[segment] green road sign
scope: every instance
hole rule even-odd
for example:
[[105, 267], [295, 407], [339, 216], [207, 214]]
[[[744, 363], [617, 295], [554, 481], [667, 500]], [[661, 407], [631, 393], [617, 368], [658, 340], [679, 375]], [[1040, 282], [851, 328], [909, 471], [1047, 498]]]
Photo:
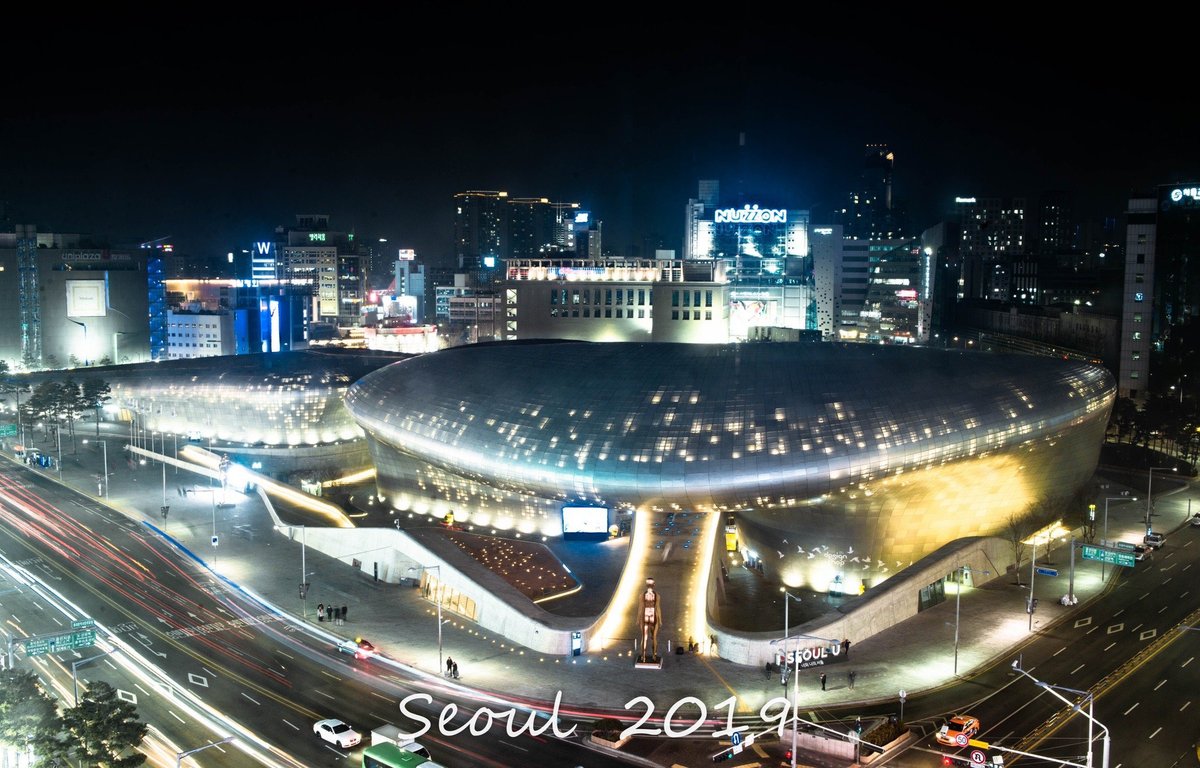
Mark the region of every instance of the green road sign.
[[89, 647], [95, 645], [96, 635], [94, 628], [56, 635], [29, 638], [24, 644], [26, 655], [30, 657]]
[[1133, 567], [1136, 563], [1134, 554], [1106, 549], [1099, 547], [1084, 545], [1082, 548], [1082, 555], [1083, 559], [1100, 561], [1105, 563], [1127, 567]]
[[12, 437], [18, 435], [18, 428], [16, 424], [0, 424], [0, 437]]
[[86, 619], [76, 620], [72, 622], [72, 629], [85, 629], [93, 627], [95, 624], [94, 619]]

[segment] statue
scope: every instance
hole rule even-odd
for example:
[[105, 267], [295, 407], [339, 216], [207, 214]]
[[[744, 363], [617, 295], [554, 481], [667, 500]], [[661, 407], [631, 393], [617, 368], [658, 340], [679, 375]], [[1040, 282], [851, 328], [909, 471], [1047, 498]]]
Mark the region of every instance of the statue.
[[660, 598], [654, 587], [655, 580], [649, 577], [646, 581], [647, 586], [640, 600], [640, 614], [639, 618], [642, 629], [642, 650], [639, 662], [644, 663], [654, 663], [660, 661], [657, 652], [657, 635], [662, 622], [662, 608]]

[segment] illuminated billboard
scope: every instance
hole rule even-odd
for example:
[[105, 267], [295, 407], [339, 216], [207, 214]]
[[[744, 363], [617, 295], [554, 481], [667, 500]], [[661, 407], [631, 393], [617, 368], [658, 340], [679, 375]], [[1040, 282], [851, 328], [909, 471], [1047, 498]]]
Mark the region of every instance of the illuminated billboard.
[[608, 537], [609, 511], [608, 507], [586, 506], [569, 506], [562, 506], [562, 530], [564, 537]]

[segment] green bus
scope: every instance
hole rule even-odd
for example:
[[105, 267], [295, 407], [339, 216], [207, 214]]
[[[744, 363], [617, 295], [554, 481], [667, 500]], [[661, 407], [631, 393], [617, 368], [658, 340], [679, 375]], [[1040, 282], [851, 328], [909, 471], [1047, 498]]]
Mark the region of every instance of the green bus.
[[414, 752], [402, 749], [391, 743], [379, 743], [366, 748], [362, 756], [362, 768], [441, 768], [443, 767]]

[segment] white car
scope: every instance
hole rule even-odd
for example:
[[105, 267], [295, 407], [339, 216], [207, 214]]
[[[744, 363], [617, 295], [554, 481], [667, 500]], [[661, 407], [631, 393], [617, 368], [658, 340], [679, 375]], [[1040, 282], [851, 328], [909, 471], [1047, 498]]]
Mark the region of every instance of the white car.
[[339, 719], [325, 719], [315, 723], [313, 727], [314, 733], [326, 741], [339, 746], [343, 749], [348, 749], [361, 743], [362, 739], [361, 734]]

